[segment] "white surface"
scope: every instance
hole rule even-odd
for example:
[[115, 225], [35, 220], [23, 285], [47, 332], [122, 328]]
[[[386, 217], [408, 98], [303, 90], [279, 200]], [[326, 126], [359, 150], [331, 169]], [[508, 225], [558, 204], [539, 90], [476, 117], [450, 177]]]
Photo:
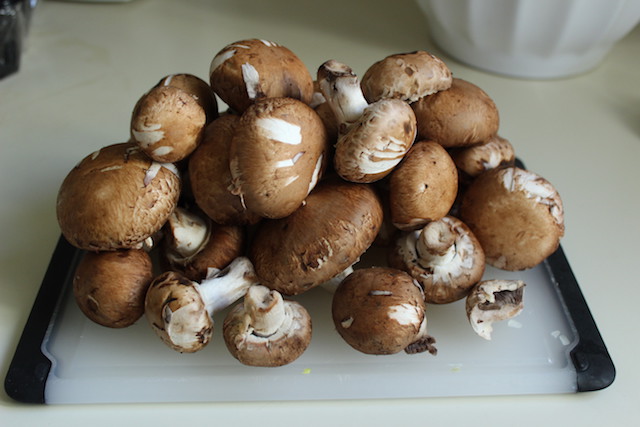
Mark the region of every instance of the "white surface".
[[391, 53], [425, 48], [441, 55], [456, 75], [478, 84], [494, 98], [501, 112], [501, 135], [510, 139], [529, 168], [553, 182], [562, 194], [566, 210], [567, 232], [562, 244], [616, 365], [618, 377], [608, 389], [592, 393], [525, 396], [367, 400], [343, 400], [261, 403], [78, 405], [35, 406], [16, 404], [2, 393], [0, 416], [1, 424], [65, 426], [83, 423], [99, 426], [126, 422], [156, 426], [205, 422], [218, 425], [244, 425], [266, 420], [269, 425], [398, 425], [398, 420], [415, 425], [477, 425], [480, 417], [495, 425], [541, 426], [594, 425], [627, 425], [627, 420], [640, 417], [637, 323], [637, 274], [640, 198], [638, 194], [640, 146], [640, 91], [638, 84], [640, 33], [637, 29], [615, 46], [604, 62], [592, 72], [568, 80], [528, 81], [503, 78], [465, 67], [435, 49], [429, 39], [421, 13], [413, 1], [323, 2], [297, 2], [292, 6], [283, 0], [265, 2], [241, 0], [207, 1], [139, 0], [125, 4], [97, 5], [45, 1], [37, 8], [20, 72], [0, 81], [0, 220], [2, 236], [0, 248], [0, 350], [5, 374], [59, 234], [55, 218], [55, 198], [60, 182], [77, 160], [97, 147], [126, 139], [130, 112], [138, 97], [165, 74], [182, 71], [205, 76], [212, 57], [226, 43], [253, 36], [279, 41], [297, 53], [312, 70], [329, 57], [348, 62], [360, 75], [373, 62]]
[[615, 43], [635, 27], [640, 20], [640, 0], [417, 0], [429, 23], [430, 33], [437, 44], [451, 55], [468, 64], [505, 75], [528, 78], [553, 78], [564, 77], [588, 71], [601, 62]]

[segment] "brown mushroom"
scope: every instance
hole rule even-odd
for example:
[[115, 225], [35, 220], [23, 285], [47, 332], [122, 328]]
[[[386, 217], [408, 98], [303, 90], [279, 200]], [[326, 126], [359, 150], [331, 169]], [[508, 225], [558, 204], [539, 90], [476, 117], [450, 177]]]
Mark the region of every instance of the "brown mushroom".
[[264, 98], [257, 101], [245, 111], [236, 126], [230, 149], [230, 169], [232, 180], [232, 193], [239, 196], [244, 206], [251, 212], [264, 218], [281, 218], [290, 214], [299, 207], [320, 178], [327, 150], [327, 140], [324, 126], [318, 114], [311, 108], [302, 102], [291, 98]]
[[510, 319], [520, 314], [524, 307], [524, 291], [525, 283], [520, 280], [486, 280], [478, 283], [472, 290], [467, 297], [465, 306], [468, 319], [474, 331], [481, 337], [487, 340], [491, 340], [491, 334], [493, 330], [493, 323], [499, 321]]
[[408, 274], [400, 270], [386, 267], [371, 267], [356, 270], [342, 281], [333, 296], [332, 303], [332, 318], [337, 331], [347, 344], [364, 354], [381, 355], [393, 354], [404, 351], [411, 354], [427, 351], [435, 355], [434, 339], [426, 333], [426, 307], [421, 289]]
[[487, 141], [497, 133], [499, 126], [499, 113], [496, 105], [486, 92], [474, 84], [459, 78], [453, 78], [452, 84], [450, 88], [422, 98], [411, 104], [416, 115], [419, 139], [434, 140], [447, 148], [467, 146]]
[[471, 229], [480, 242], [485, 252], [487, 263], [497, 268], [514, 271], [530, 268], [540, 263], [556, 250], [564, 233], [564, 215], [562, 201], [557, 191], [549, 181], [530, 171], [513, 166], [489, 170], [475, 179], [464, 193], [460, 205], [460, 217]]
[[414, 144], [403, 160], [390, 175], [389, 188], [389, 208], [391, 220], [394, 226], [401, 230], [412, 230], [420, 228], [431, 221], [437, 220], [447, 215], [456, 200], [458, 189], [458, 174], [455, 164], [445, 149], [438, 143], [431, 141], [419, 141]]
[[276, 290], [285, 295], [298, 295], [329, 280], [354, 264], [373, 242], [380, 228], [382, 220], [382, 208], [380, 200], [374, 190], [369, 185], [352, 183], [336, 179], [329, 179], [321, 182], [307, 198], [305, 204], [287, 217], [274, 220], [264, 220], [258, 225], [249, 250], [249, 257], [252, 261], [262, 284]]
[[160, 230], [175, 207], [180, 193], [180, 178], [174, 164], [154, 162], [148, 157], [133, 143], [121, 143], [105, 147], [84, 158], [65, 178], [58, 192], [56, 209], [58, 221], [63, 235], [73, 246], [93, 251], [127, 248], [140, 248], [145, 241]]
[[389, 256], [389, 265], [407, 272], [421, 285], [424, 291], [424, 296], [427, 303], [441, 304], [450, 303], [466, 297], [472, 287], [482, 278], [485, 268], [485, 256], [480, 244], [469, 228], [460, 220], [451, 216], [447, 216], [439, 220], [428, 223], [423, 229], [404, 233], [398, 240], [394, 249]]
[[218, 117], [218, 107], [215, 95], [209, 84], [195, 75], [184, 73], [167, 75], [158, 82], [156, 86], [171, 86], [179, 88], [190, 94], [202, 107], [206, 116], [206, 123], [209, 123]]
[[311, 102], [313, 94], [313, 79], [305, 65], [291, 50], [272, 41], [253, 39], [248, 39], [229, 44], [219, 51], [211, 61], [209, 74], [211, 86], [216, 94], [235, 112], [242, 113], [257, 100], [266, 97], [285, 97], [297, 99], [307, 104]]
[[486, 142], [468, 147], [453, 149], [449, 152], [456, 166], [466, 179], [472, 179], [489, 170], [505, 166], [512, 166], [515, 162], [515, 151], [510, 141], [496, 134]]
[[109, 328], [124, 328], [133, 324], [144, 314], [144, 302], [146, 291], [153, 277], [153, 268], [150, 256], [142, 249], [126, 249], [117, 251], [101, 252], [86, 252], [83, 256], [75, 271], [73, 278], [73, 294], [79, 308], [91, 321]]
[[284, 300], [279, 292], [260, 285], [250, 287], [245, 296], [243, 304], [236, 305], [225, 317], [223, 327], [223, 335], [226, 345], [232, 356], [243, 364], [251, 366], [272, 367], [282, 366], [291, 363], [300, 357], [308, 347], [311, 341], [312, 327], [311, 317], [305, 308], [298, 302]]
[[442, 60], [432, 54], [425, 51], [416, 51], [414, 52], [393, 54], [371, 65], [362, 77], [361, 86], [367, 101], [371, 103], [383, 98], [396, 98], [411, 103], [423, 97], [439, 91], [448, 89], [451, 85], [452, 79], [451, 71]]

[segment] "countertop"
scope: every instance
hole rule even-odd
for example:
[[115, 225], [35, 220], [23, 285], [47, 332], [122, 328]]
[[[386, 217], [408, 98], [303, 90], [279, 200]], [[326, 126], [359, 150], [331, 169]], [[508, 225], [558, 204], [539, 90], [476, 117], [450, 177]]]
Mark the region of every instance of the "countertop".
[[361, 75], [370, 64], [390, 54], [421, 49], [430, 50], [444, 59], [455, 75], [479, 85], [494, 99], [501, 113], [501, 135], [509, 139], [529, 169], [549, 179], [561, 193], [566, 213], [566, 235], [561, 242], [618, 371], [614, 384], [601, 391], [574, 394], [489, 397], [254, 403], [83, 405], [27, 405], [14, 402], [3, 391], [0, 400], [0, 418], [2, 425], [112, 425], [121, 420], [130, 425], [164, 425], [203, 422], [219, 425], [265, 424], [270, 425], [413, 425], [511, 425], [527, 426], [596, 425], [628, 425], [628, 420], [640, 417], [637, 323], [639, 319], [636, 265], [640, 232], [638, 224], [640, 168], [640, 89], [637, 78], [640, 67], [640, 27], [624, 38], [596, 70], [572, 78], [544, 81], [532, 81], [507, 78], [471, 69], [447, 57], [432, 44], [419, 9], [412, 1], [306, 2], [230, 0], [210, 1], [137, 0], [126, 3], [86, 3], [43, 1], [37, 6], [19, 72], [0, 81], [0, 290], [0, 366], [4, 377], [59, 235], [55, 214], [55, 199], [60, 182], [78, 160], [101, 146], [126, 140], [131, 109], [139, 96], [165, 75], [185, 71], [206, 79], [210, 61], [218, 50], [232, 41], [256, 37], [279, 42], [298, 54], [311, 70], [331, 57], [349, 64]]

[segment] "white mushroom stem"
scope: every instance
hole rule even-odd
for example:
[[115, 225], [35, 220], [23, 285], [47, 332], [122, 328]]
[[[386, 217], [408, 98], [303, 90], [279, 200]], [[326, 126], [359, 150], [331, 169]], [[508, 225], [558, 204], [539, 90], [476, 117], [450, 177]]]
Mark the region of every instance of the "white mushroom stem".
[[427, 319], [426, 315], [425, 315], [421, 324], [419, 331], [414, 340], [410, 345], [406, 347], [404, 351], [408, 354], [414, 354], [421, 353], [427, 351], [433, 355], [437, 355], [437, 349], [434, 345], [436, 341], [432, 336], [427, 333]]
[[456, 250], [455, 246], [456, 234], [451, 228], [449, 224], [443, 221], [434, 221], [427, 224], [421, 231], [416, 244], [416, 250], [419, 257], [418, 262], [423, 266], [445, 265], [451, 262], [456, 256]]
[[334, 60], [329, 60], [322, 64], [318, 71], [318, 82], [320, 89], [340, 123], [345, 124], [349, 124], [359, 120], [368, 104], [361, 89], [359, 80], [351, 68], [344, 64]]
[[210, 229], [206, 220], [199, 216], [183, 208], [177, 207], [170, 216], [167, 223], [167, 227], [170, 234], [170, 238], [171, 244], [170, 249], [172, 253], [168, 254], [175, 260], [178, 258], [186, 259], [198, 253], [207, 242], [210, 235]]
[[238, 257], [224, 269], [219, 271], [203, 280], [197, 288], [198, 289], [205, 304], [207, 312], [212, 316], [217, 312], [228, 307], [246, 294], [250, 287], [259, 283], [252, 264], [248, 258], [244, 257]]
[[250, 326], [254, 335], [265, 337], [275, 334], [283, 325], [287, 319], [284, 301], [280, 293], [263, 286], [253, 286], [248, 290], [244, 300], [244, 307], [247, 318], [246, 320]]

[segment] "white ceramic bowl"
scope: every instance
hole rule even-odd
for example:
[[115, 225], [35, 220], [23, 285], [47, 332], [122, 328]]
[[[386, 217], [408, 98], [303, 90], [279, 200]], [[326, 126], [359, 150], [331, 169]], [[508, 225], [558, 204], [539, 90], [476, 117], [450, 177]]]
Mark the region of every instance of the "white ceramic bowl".
[[438, 46], [454, 58], [469, 65], [492, 72], [516, 77], [540, 79], [566, 77], [591, 70], [603, 60], [614, 44], [631, 31], [640, 20], [640, 0], [415, 0], [426, 15], [431, 37]]

